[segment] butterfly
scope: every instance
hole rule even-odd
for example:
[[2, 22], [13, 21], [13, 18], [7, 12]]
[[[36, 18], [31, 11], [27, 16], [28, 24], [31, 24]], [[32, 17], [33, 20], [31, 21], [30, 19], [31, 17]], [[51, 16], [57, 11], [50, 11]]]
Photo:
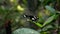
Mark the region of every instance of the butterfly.
[[24, 18], [28, 18], [33, 21], [37, 21], [39, 18], [35, 16], [29, 15], [23, 15]]

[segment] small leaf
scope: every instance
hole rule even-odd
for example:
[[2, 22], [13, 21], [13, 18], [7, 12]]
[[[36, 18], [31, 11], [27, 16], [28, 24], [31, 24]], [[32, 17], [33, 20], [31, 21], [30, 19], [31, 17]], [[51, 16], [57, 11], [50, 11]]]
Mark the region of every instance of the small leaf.
[[51, 23], [51, 21], [53, 21], [56, 15], [54, 15], [50, 17], [44, 22], [43, 26], [44, 26], [49, 23]]

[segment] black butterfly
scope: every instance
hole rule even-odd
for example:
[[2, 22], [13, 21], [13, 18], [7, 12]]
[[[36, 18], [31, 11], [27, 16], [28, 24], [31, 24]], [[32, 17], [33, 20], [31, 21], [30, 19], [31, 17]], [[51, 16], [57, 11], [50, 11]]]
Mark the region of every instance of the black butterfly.
[[30, 15], [25, 15], [22, 17], [28, 18], [33, 21], [37, 21], [38, 19], [38, 17]]

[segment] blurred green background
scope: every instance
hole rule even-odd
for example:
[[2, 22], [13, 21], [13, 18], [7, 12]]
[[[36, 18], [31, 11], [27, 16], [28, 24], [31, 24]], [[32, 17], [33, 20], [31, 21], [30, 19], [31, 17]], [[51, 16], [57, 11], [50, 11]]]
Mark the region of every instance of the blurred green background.
[[[19, 30], [18, 29], [20, 29], [20, 28], [26, 28], [26, 29], [20, 30], [21, 33], [18, 33], [21, 34], [22, 33], [22, 34], [25, 34], [26, 33], [26, 34], [29, 34], [29, 33], [27, 33], [28, 31], [32, 31], [32, 32], [30, 32], [31, 33], [34, 32], [35, 34], [60, 34], [60, 25], [59, 24], [60, 24], [60, 0], [0, 0], [0, 34], [6, 34], [5, 24], [6, 24], [6, 21], [10, 20], [11, 21], [11, 24], [10, 25], [11, 25], [11, 29], [13, 34], [15, 33], [15, 34], [18, 34], [16, 32], [19, 32]], [[32, 16], [35, 16], [39, 18], [37, 21], [33, 21], [32, 20], [26, 17], [26, 18], [23, 17], [23, 15], [32, 15]], [[25, 30], [25, 31], [23, 32], [23, 30]], [[26, 30], [28, 28], [28, 30]], [[34, 31], [36, 31], [36, 32], [34, 32]], [[35, 33], [38, 32], [38, 33]], [[32, 29], [30, 30], [30, 29]], [[33, 30], [35, 30], [33, 31]], [[14, 33], [13, 33], [14, 32]]]

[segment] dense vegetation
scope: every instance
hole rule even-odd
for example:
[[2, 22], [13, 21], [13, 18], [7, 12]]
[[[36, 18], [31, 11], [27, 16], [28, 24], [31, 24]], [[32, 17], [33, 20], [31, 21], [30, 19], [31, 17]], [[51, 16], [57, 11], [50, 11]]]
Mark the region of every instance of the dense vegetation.
[[60, 0], [0, 0], [0, 34], [13, 34], [11, 33], [16, 34], [60, 34], [60, 24], [59, 26], [60, 22]]

